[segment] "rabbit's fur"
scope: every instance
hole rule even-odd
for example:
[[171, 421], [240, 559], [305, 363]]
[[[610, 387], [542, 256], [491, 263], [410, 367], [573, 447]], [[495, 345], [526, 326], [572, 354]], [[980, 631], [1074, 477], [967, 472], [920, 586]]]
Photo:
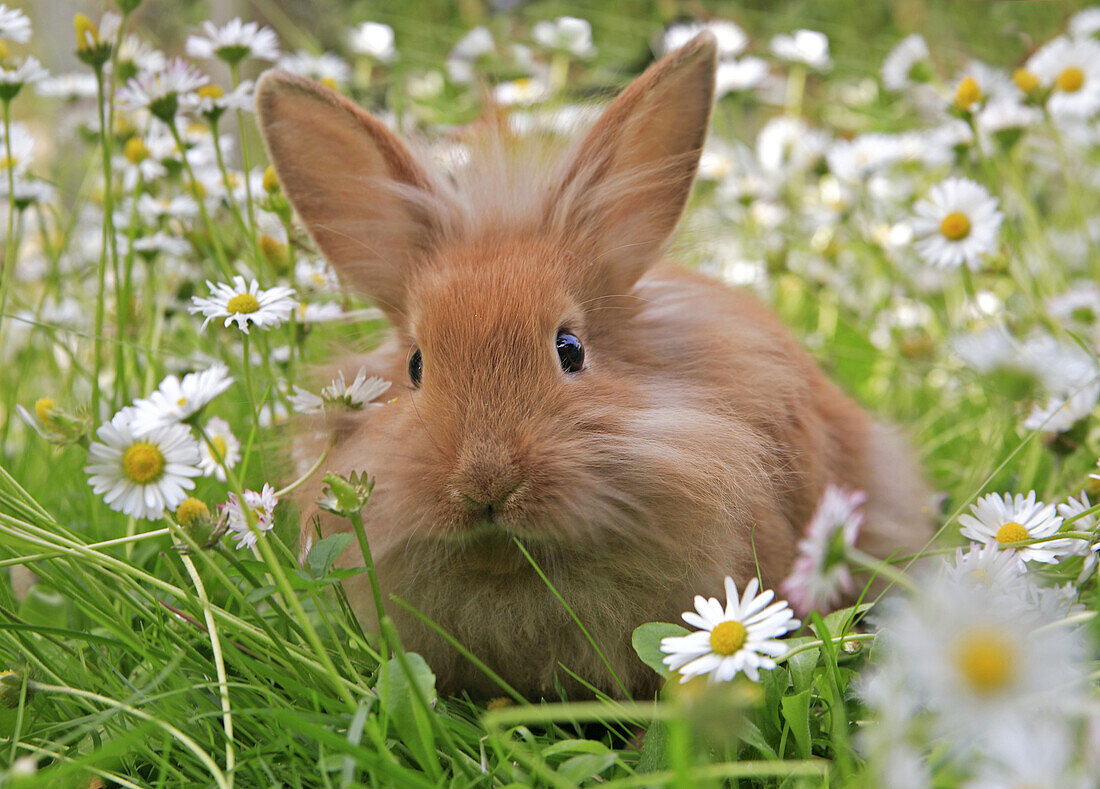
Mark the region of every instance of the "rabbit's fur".
[[[715, 41], [704, 34], [656, 63], [615, 100], [585, 138], [562, 152], [528, 149], [498, 133], [470, 143], [471, 161], [450, 177], [416, 156], [377, 120], [325, 87], [277, 71], [264, 76], [258, 88], [259, 115], [270, 155], [285, 192], [323, 252], [347, 281], [371, 296], [395, 327], [383, 346], [352, 363], [395, 383], [386, 404], [335, 417], [336, 442], [325, 467], [343, 473], [368, 471], [378, 482], [363, 516], [383, 588], [420, 610], [528, 697], [591, 694], [570, 672], [610, 695], [652, 694], [658, 677], [631, 650], [631, 631], [644, 621], [676, 621], [696, 594], [718, 594], [727, 573], [741, 585], [757, 574], [771, 588], [787, 574], [799, 537], [827, 481], [868, 492], [861, 547], [879, 555], [923, 545], [930, 532], [923, 485], [906, 448], [832, 384], [771, 313], [752, 296], [662, 260], [662, 250], [686, 204], [709, 119], [715, 67]], [[385, 599], [405, 646], [425, 656], [443, 691], [499, 696], [499, 687], [415, 618]], [[586, 357], [580, 373], [563, 372], [554, 342], [563, 327], [582, 340]], [[569, 613], [514, 544], [522, 543], [605, 654], [619, 685]], [[348, 582], [349, 595], [363, 621], [373, 625], [373, 605], [364, 575]], [[317, 486], [304, 493], [303, 540], [311, 536]], [[417, 347], [423, 356], [423, 382], [415, 388], [407, 367]], [[350, 529], [348, 522], [321, 514], [322, 532]]]

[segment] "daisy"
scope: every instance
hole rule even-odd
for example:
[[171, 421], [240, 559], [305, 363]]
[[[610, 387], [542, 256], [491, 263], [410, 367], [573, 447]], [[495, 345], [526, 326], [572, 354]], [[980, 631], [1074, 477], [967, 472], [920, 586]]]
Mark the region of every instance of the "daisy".
[[225, 318], [225, 328], [235, 321], [240, 330], [248, 335], [250, 322], [261, 328], [277, 327], [288, 320], [297, 303], [292, 289], [282, 286], [278, 286], [265, 290], [260, 289], [257, 280], [246, 281], [243, 276], [235, 275], [232, 286], [206, 281], [212, 296], [208, 298], [192, 297], [193, 304], [189, 309], [191, 314], [202, 313], [205, 317], [202, 329], [214, 318]]
[[[1010, 495], [987, 494], [971, 506], [972, 514], [963, 514], [958, 518], [963, 536], [983, 544], [1009, 545], [1032, 539], [1053, 535], [1061, 527], [1063, 518], [1057, 515], [1054, 505], [1048, 505], [1036, 500], [1035, 491], [1031, 491], [1026, 497], [1022, 494]], [[1053, 563], [1057, 561], [1057, 557], [1072, 550], [1068, 540], [1057, 540], [1016, 547], [1016, 555], [1021, 565], [1028, 562]]]
[[97, 84], [94, 74], [83, 72], [58, 75], [46, 78], [37, 84], [36, 91], [40, 96], [55, 98], [59, 98], [66, 101], [73, 101], [83, 99], [94, 99], [97, 91]]
[[179, 424], [162, 427], [140, 436], [133, 429], [133, 408], [124, 408], [97, 430], [98, 441], [93, 441], [88, 450], [88, 462], [84, 470], [89, 476], [89, 483], [112, 509], [133, 517], [155, 520], [163, 516], [166, 509], [173, 509], [188, 497], [185, 491], [195, 488], [192, 478], [200, 475], [198, 448], [188, 429]]
[[[1027, 723], [1047, 712], [1063, 716], [1076, 697], [1075, 689], [1083, 680], [1084, 643], [1082, 631], [1067, 627], [1046, 627], [1062, 620], [1036, 607], [1022, 588], [1009, 593], [991, 585], [966, 581], [951, 583], [932, 577], [917, 580], [921, 593], [908, 598], [895, 598], [878, 617], [879, 632], [874, 649], [881, 675], [891, 685], [890, 692], [877, 692], [871, 706], [899, 704], [913, 717], [928, 712], [925, 725], [962, 755], [974, 747], [995, 743], [1013, 727]], [[876, 685], [870, 676], [866, 684]]]
[[1043, 406], [1035, 405], [1023, 424], [1023, 428], [1030, 431], [1039, 430], [1050, 433], [1062, 433], [1068, 431], [1081, 420], [1091, 415], [1100, 397], [1100, 382], [1094, 382], [1066, 396], [1051, 396]]
[[718, 57], [721, 61], [736, 57], [744, 51], [748, 43], [748, 35], [733, 21], [719, 19], [704, 23], [696, 22], [674, 24], [665, 31], [659, 48], [662, 53], [668, 53], [683, 46], [704, 30], [710, 32], [716, 37]]
[[228, 369], [223, 363], [216, 363], [205, 371], [185, 375], [182, 380], [171, 374], [163, 380], [158, 389], [147, 398], [137, 400], [134, 404], [135, 412], [132, 425], [137, 435], [143, 435], [155, 429], [184, 421], [202, 409], [213, 399], [227, 390], [235, 380], [228, 374]]
[[26, 43], [31, 38], [31, 22], [24, 12], [15, 8], [9, 9], [6, 4], [0, 4], [0, 39], [10, 40], [19, 43]]
[[591, 25], [587, 20], [569, 16], [562, 16], [552, 21], [539, 21], [532, 29], [532, 38], [539, 44], [549, 50], [565, 52], [577, 58], [589, 58], [596, 52], [592, 42]]
[[922, 72], [927, 70], [930, 53], [924, 38], [918, 34], [913, 34], [900, 41], [883, 61], [881, 72], [883, 86], [889, 91], [900, 91], [918, 81], [923, 82], [928, 75]]
[[749, 90], [760, 84], [768, 76], [768, 64], [762, 58], [748, 56], [737, 60], [720, 61], [716, 71], [715, 93], [719, 98], [732, 92]]
[[816, 70], [822, 71], [831, 68], [832, 62], [829, 53], [829, 41], [825, 34], [814, 30], [799, 29], [790, 34], [781, 34], [773, 37], [770, 43], [771, 52], [779, 58], [791, 62], [802, 63]]
[[785, 655], [789, 648], [777, 638], [798, 628], [801, 623], [795, 619], [785, 600], [770, 604], [776, 594], [770, 590], [757, 595], [758, 581], [755, 577], [749, 581], [739, 601], [733, 578], [725, 577], [727, 602], [724, 608], [716, 598], [695, 597], [695, 612], [685, 612], [682, 616], [687, 623], [701, 629], [686, 636], [662, 638], [660, 648], [667, 656], [662, 660], [671, 669], [682, 673], [681, 684], [701, 674], [709, 674], [712, 682], [728, 681], [741, 671], [752, 681], [759, 681], [759, 670], [776, 668], [773, 658]]
[[[232, 469], [241, 459], [241, 443], [232, 432], [229, 423], [219, 417], [212, 417], [202, 429], [210, 443], [199, 441], [200, 455], [199, 468], [205, 477], [213, 477], [222, 482], [226, 482], [227, 478], [226, 469]], [[215, 456], [215, 451], [220, 458]]]
[[1096, 35], [1100, 30], [1100, 7], [1092, 7], [1080, 11], [1070, 18], [1068, 25], [1068, 31], [1073, 38], [1087, 38]]
[[48, 72], [34, 56], [28, 56], [17, 65], [0, 65], [0, 101], [9, 102], [18, 94], [24, 85], [36, 83], [48, 77]]
[[1013, 550], [1001, 550], [996, 543], [983, 544], [971, 543], [970, 548], [964, 553], [962, 548], [957, 548], [953, 564], [945, 560], [942, 567], [942, 573], [948, 580], [957, 583], [983, 584], [993, 589], [1012, 591], [1021, 585], [1025, 576]]
[[1046, 106], [1053, 115], [1085, 119], [1092, 117], [1100, 110], [1100, 43], [1090, 39], [1073, 40], [1063, 35], [1050, 41], [1038, 50], [1027, 62], [1027, 71], [1036, 76], [1042, 86], [1051, 88], [1051, 93]]
[[360, 409], [386, 392], [392, 384], [376, 376], [367, 377], [365, 366], [361, 366], [357, 372], [356, 376], [350, 385], [346, 384], [342, 370], [338, 371], [336, 379], [323, 389], [320, 397], [297, 386], [293, 387], [294, 394], [289, 397], [292, 406], [300, 413], [313, 414], [322, 412], [326, 405], [335, 406], [351, 409]]
[[913, 226], [917, 238], [916, 250], [929, 265], [954, 269], [965, 263], [972, 269], [977, 269], [983, 255], [996, 251], [1003, 214], [998, 209], [998, 202], [979, 184], [964, 178], [949, 178], [931, 188], [926, 198], [915, 204]]
[[859, 509], [866, 501], [866, 494], [861, 491], [848, 491], [830, 483], [826, 487], [802, 538], [798, 544], [798, 556], [794, 561], [790, 575], [779, 588], [790, 602], [795, 612], [804, 617], [809, 611], [834, 607], [844, 595], [852, 592], [853, 580], [845, 560], [847, 549], [854, 547], [864, 516]]
[[252, 112], [254, 108], [254, 84], [252, 80], [243, 80], [227, 94], [220, 86], [213, 84], [204, 85], [197, 92], [197, 108], [200, 113], [216, 120], [227, 110], [238, 110], [246, 112]]
[[480, 26], [469, 30], [455, 45], [448, 57], [445, 64], [450, 80], [459, 84], [472, 82], [474, 77], [474, 66], [479, 59], [495, 50], [495, 44], [491, 34], [487, 28]]
[[[227, 519], [228, 529], [237, 541], [237, 549], [254, 547], [259, 534], [269, 532], [274, 525], [273, 511], [279, 500], [276, 496], [273, 488], [266, 482], [260, 492], [245, 489], [243, 505], [235, 494], [230, 493], [226, 504], [221, 505], [221, 512]], [[255, 519], [255, 529], [250, 528], [245, 507], [252, 513]]]
[[191, 35], [186, 42], [186, 53], [191, 57], [205, 59], [217, 57], [234, 67], [247, 57], [270, 61], [276, 60], [279, 56], [279, 47], [275, 33], [267, 26], [262, 27], [256, 22], [244, 23], [238, 16], [220, 28], [210, 21], [205, 21], [202, 26], [205, 36]]
[[370, 21], [362, 23], [356, 28], [349, 32], [349, 47], [354, 53], [366, 56], [383, 63], [390, 63], [396, 58], [395, 39], [393, 28], [388, 25]]
[[193, 107], [198, 104], [197, 90], [208, 82], [208, 78], [186, 61], [176, 58], [168, 62], [164, 69], [153, 71], [144, 71], [132, 78], [116, 93], [121, 106], [131, 110], [146, 109], [155, 117], [170, 125], [179, 110]]
[[278, 60], [277, 67], [288, 72], [316, 80], [329, 87], [335, 89], [347, 82], [350, 77], [351, 71], [349, 66], [342, 58], [328, 52], [317, 55], [302, 51], [293, 54], [285, 55]]
[[[1100, 537], [1097, 531], [1098, 519], [1096, 513], [1084, 514], [1093, 507], [1086, 492], [1082, 491], [1078, 499], [1071, 497], [1066, 502], [1058, 504], [1058, 512], [1067, 521], [1073, 519], [1069, 526], [1073, 531], [1093, 533], [1094, 537]], [[1085, 555], [1083, 566], [1076, 582], [1078, 587], [1088, 579], [1096, 569], [1100, 555], [1100, 540], [1089, 546], [1086, 541], [1072, 540], [1073, 545], [1077, 546], [1074, 553]]]

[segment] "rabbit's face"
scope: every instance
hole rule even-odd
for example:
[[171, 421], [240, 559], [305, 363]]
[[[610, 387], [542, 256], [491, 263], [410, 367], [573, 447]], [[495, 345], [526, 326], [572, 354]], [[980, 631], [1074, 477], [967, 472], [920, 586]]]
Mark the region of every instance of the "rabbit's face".
[[582, 520], [571, 518], [570, 499], [592, 482], [585, 454], [576, 424], [585, 420], [582, 404], [599, 374], [592, 349], [588, 347], [584, 312], [566, 294], [554, 256], [562, 251], [537, 239], [503, 241], [499, 238], [452, 248], [439, 256], [414, 285], [418, 297], [409, 314], [407, 341], [409, 399], [438, 463], [432, 496], [441, 515], [438, 532], [449, 537], [470, 538], [502, 529], [536, 539], [563, 536]]

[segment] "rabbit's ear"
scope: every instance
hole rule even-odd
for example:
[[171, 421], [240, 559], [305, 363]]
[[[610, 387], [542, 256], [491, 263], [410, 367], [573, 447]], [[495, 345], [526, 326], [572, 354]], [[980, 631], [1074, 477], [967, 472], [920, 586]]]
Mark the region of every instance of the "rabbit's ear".
[[396, 323], [404, 316], [405, 287], [413, 265], [432, 237], [432, 222], [425, 207], [429, 201], [415, 199], [428, 191], [428, 177], [404, 145], [382, 123], [335, 92], [312, 81], [278, 71], [268, 71], [257, 86], [257, 107], [260, 126], [273, 165], [286, 195], [324, 254], [350, 283], [366, 292]]
[[648, 266], [655, 262], [683, 212], [693, 182], [711, 114], [716, 66], [716, 42], [712, 33], [704, 32], [651, 66], [618, 96], [582, 141], [563, 181], [556, 210], [567, 214], [559, 219], [571, 236], [582, 238], [593, 255], [586, 263], [579, 284], [590, 294], [626, 293]]

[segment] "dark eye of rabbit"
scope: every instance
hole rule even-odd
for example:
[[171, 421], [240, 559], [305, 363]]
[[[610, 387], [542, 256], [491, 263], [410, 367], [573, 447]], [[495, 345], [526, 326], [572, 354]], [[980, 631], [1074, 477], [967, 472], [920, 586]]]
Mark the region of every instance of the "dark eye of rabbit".
[[584, 349], [579, 339], [571, 333], [565, 330], [559, 330], [555, 344], [561, 366], [565, 373], [577, 373], [583, 368], [584, 358]]
[[420, 350], [416, 349], [409, 360], [408, 367], [409, 378], [414, 386], [419, 387], [421, 381], [423, 366], [422, 354]]

